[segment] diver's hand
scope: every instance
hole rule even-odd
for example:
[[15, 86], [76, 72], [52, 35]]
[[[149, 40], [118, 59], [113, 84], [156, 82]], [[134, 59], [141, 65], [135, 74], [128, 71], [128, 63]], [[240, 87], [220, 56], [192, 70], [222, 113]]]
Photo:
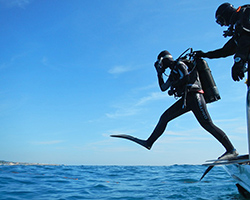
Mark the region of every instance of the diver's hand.
[[163, 69], [160, 65], [158, 61], [157, 60], [154, 64], [156, 70], [158, 75], [162, 75], [165, 71], [165, 69]]
[[194, 51], [194, 55], [199, 58], [204, 57], [206, 57], [206, 53], [202, 52], [204, 51], [198, 50], [200, 51]]
[[232, 79], [235, 81], [239, 81], [243, 79], [244, 77], [245, 67], [243, 62], [235, 62], [233, 66], [231, 71], [232, 73]]

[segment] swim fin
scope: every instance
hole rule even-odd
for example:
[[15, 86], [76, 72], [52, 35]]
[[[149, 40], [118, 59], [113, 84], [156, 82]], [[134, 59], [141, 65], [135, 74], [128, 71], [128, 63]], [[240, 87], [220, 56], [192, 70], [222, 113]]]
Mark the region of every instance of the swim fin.
[[213, 169], [214, 165], [212, 165], [208, 167], [200, 179], [200, 181], [205, 177], [207, 173], [211, 171]]
[[[204, 178], [207, 173], [211, 171], [216, 164], [216, 163], [224, 160], [228, 160], [229, 161], [234, 159], [237, 158], [238, 154], [239, 155], [236, 149], [233, 149], [233, 150], [225, 152], [225, 153], [216, 160], [211, 160], [211, 162], [213, 162], [206, 170], [200, 179], [200, 181]], [[213, 164], [214, 162], [214, 166]]]
[[126, 139], [134, 142], [141, 145], [142, 146], [148, 149], [149, 151], [151, 148], [152, 147], [148, 145], [146, 141], [147, 140], [142, 140], [137, 138], [130, 135], [122, 134], [118, 135], [111, 135], [109, 136], [114, 137]]

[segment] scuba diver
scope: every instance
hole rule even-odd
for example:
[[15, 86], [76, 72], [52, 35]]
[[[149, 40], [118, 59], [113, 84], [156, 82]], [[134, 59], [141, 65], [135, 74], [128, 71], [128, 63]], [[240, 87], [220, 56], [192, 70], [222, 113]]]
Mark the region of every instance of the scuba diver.
[[[172, 56], [169, 52], [165, 50], [158, 55], [157, 60], [154, 65], [157, 72], [159, 86], [162, 92], [167, 91], [169, 95], [173, 95], [176, 97], [180, 97], [178, 101], [176, 102], [163, 113], [160, 118], [158, 123], [150, 136], [146, 140], [142, 140], [132, 136], [128, 135], [111, 135], [111, 137], [114, 137], [127, 139], [137, 143], [150, 150], [155, 141], [162, 135], [166, 128], [168, 123], [169, 122], [187, 112], [192, 111], [198, 121], [202, 127], [214, 136], [224, 147], [227, 151], [219, 158], [223, 157], [223, 159], [228, 159], [236, 157], [238, 153], [232, 144], [227, 136], [223, 131], [213, 124], [212, 120], [209, 114], [207, 109], [206, 102], [203, 95], [204, 92], [201, 85], [198, 72], [196, 67], [189, 69], [187, 65], [183, 62], [178, 59], [174, 60]], [[163, 74], [168, 67], [171, 70], [168, 79], [164, 82]]]
[[[230, 3], [222, 3], [218, 8], [215, 14], [216, 21], [219, 25], [224, 26], [228, 26], [228, 29], [224, 32], [223, 36], [225, 37], [230, 36], [231, 38], [222, 48], [204, 53], [203, 51], [196, 51], [196, 55], [199, 57], [210, 58], [217, 58], [226, 57], [234, 55], [234, 64], [231, 71], [233, 81], [239, 81], [243, 79], [246, 71], [246, 65], [250, 63], [250, 8], [250, 4], [238, 7], [237, 9], [233, 7]], [[250, 70], [248, 67], [248, 72]]]

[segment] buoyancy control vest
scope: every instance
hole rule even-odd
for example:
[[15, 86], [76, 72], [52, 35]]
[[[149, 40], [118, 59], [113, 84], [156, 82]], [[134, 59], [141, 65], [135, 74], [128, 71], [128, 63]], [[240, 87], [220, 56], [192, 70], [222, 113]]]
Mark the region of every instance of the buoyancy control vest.
[[[221, 99], [219, 92], [213, 77], [210, 69], [207, 63], [204, 59], [199, 58], [195, 58], [193, 61], [185, 59], [183, 60], [182, 61], [188, 66], [190, 74], [198, 72], [198, 77], [201, 84], [202, 89], [204, 92], [204, 96], [206, 103], [210, 103], [218, 100]], [[193, 69], [197, 68], [196, 69], [196, 70]]]
[[237, 19], [238, 17], [238, 21], [236, 21], [236, 29], [242, 29], [247, 32], [250, 33], [250, 4], [246, 4], [248, 5], [241, 6], [237, 9], [237, 13], [236, 14], [232, 16], [231, 21], [231, 23], [234, 23], [236, 17]]

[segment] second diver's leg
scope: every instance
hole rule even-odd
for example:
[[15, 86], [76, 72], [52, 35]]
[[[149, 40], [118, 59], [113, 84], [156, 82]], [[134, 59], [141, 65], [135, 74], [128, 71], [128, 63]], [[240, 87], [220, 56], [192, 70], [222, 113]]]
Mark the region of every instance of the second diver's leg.
[[111, 137], [121, 138], [129, 140], [141, 145], [149, 150], [150, 150], [153, 144], [163, 133], [166, 128], [168, 122], [177, 117], [190, 110], [188, 107], [188, 105], [185, 109], [181, 108], [183, 107], [183, 99], [181, 98], [163, 113], [159, 120], [159, 121], [152, 133], [147, 140], [143, 140], [132, 136], [130, 135], [121, 134], [119, 135], [111, 135]]
[[168, 122], [181, 115], [189, 111], [190, 110], [188, 107], [188, 105], [185, 109], [181, 108], [183, 107], [183, 99], [181, 98], [176, 102], [162, 114], [155, 128], [152, 133], [146, 141], [147, 145], [151, 148], [155, 141], [162, 135], [165, 130], [167, 126]]
[[[225, 148], [227, 152], [234, 150], [234, 147], [229, 139], [225, 133], [213, 123], [211, 118], [208, 112], [204, 98], [202, 94], [196, 93], [198, 94], [192, 94], [195, 95], [193, 99], [192, 108], [191, 108], [195, 116], [199, 122], [201, 126], [215, 137]], [[196, 97], [196, 101], [195, 99]]]

